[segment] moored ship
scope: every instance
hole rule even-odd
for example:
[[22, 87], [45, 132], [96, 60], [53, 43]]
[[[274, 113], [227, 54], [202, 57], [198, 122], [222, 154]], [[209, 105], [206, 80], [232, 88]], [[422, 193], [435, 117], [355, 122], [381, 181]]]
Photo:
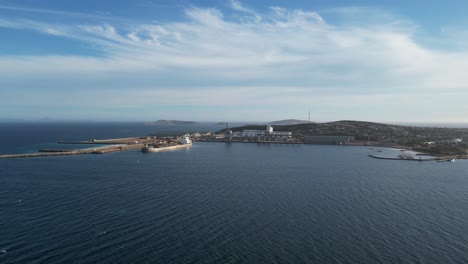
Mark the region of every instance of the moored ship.
[[142, 148], [141, 151], [146, 153], [151, 152], [157, 152], [165, 150], [170, 150], [182, 148], [189, 147], [192, 145], [192, 140], [187, 136], [183, 136], [179, 141], [179, 143], [178, 144], [170, 145], [164, 145], [146, 144], [145, 147]]

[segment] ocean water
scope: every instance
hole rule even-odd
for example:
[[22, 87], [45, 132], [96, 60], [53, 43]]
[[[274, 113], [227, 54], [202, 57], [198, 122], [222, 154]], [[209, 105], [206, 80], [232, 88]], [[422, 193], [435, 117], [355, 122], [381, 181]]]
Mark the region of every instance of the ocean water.
[[[196, 143], [190, 149], [146, 154], [136, 151], [106, 154], [20, 159], [0, 159], [0, 263], [468, 263], [468, 162], [411, 162], [369, 159], [368, 154], [375, 154], [376, 149], [360, 147], [304, 145]], [[29, 134], [39, 129], [29, 128], [8, 136], [1, 129], [3, 149], [31, 148], [44, 141], [34, 141]], [[97, 132], [88, 123], [74, 126], [74, 139], [109, 137], [123, 134], [117, 130]], [[65, 128], [41, 128], [50, 138], [43, 140], [52, 142]], [[28, 142], [14, 145], [11, 139], [30, 138]], [[132, 131], [126, 134], [146, 132], [128, 125]], [[397, 151], [384, 149], [386, 155]]]

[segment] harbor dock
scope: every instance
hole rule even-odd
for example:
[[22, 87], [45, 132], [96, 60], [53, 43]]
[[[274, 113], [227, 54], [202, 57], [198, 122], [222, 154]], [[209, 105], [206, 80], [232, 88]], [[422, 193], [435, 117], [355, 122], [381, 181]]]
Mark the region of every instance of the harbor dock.
[[79, 155], [84, 154], [102, 154], [130, 150], [138, 150], [143, 148], [149, 144], [154, 144], [164, 142], [163, 146], [158, 147], [158, 151], [171, 150], [188, 147], [187, 146], [178, 144], [175, 138], [138, 137], [134, 137], [130, 138], [124, 138], [108, 139], [96, 140], [96, 139], [84, 141], [58, 141], [59, 144], [77, 144], [88, 145], [92, 144], [99, 145], [107, 145], [93, 148], [75, 149], [41, 149], [34, 153], [8, 154], [0, 154], [0, 159], [13, 158], [29, 158], [53, 156]]
[[86, 154], [102, 154], [114, 152], [121, 151], [136, 149], [141, 149], [146, 144], [133, 144], [131, 145], [109, 146], [96, 148], [80, 149], [71, 150], [51, 149], [44, 149], [40, 150], [36, 153], [9, 154], [0, 154], [0, 158], [32, 158], [36, 157], [57, 156], [75, 155]]
[[388, 160], [408, 161], [420, 161], [418, 162], [427, 161], [445, 161], [455, 159], [459, 159], [462, 157], [456, 156], [446, 156], [442, 157], [422, 158], [410, 158], [392, 157], [384, 157], [372, 155], [368, 155], [369, 157], [377, 159]]

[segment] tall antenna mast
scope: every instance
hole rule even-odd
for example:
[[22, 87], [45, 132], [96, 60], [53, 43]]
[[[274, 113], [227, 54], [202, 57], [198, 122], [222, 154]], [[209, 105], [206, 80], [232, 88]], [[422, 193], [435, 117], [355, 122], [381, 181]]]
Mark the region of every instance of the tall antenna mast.
[[227, 121], [226, 123], [226, 130], [225, 135], [227, 135], [229, 139], [230, 142], [232, 138], [232, 132], [229, 127], [229, 123]]

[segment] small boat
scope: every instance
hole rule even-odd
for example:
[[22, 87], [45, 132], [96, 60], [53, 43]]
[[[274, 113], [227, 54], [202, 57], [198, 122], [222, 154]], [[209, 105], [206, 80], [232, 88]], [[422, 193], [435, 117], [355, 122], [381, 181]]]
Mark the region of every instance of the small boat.
[[141, 147], [141, 151], [147, 153], [152, 152], [156, 152], [168, 150], [173, 150], [181, 148], [184, 148], [192, 146], [192, 141], [188, 136], [184, 136], [179, 139], [179, 143], [175, 142], [173, 142], [166, 144], [161, 145], [157, 144], [146, 144], [142, 149]]

